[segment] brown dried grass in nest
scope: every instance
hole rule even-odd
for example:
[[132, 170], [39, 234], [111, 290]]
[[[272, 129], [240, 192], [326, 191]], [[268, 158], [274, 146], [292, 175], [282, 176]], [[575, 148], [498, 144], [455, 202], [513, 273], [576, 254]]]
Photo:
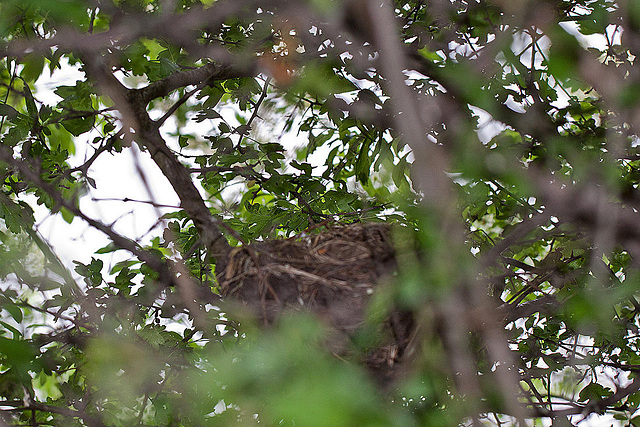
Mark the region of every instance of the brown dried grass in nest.
[[[364, 323], [368, 304], [376, 286], [396, 269], [395, 253], [391, 238], [390, 225], [382, 223], [357, 223], [346, 225], [332, 225], [318, 234], [301, 235], [294, 238], [256, 243], [233, 250], [219, 276], [220, 289], [223, 298], [239, 300], [245, 305], [265, 324], [271, 324], [285, 310], [308, 310], [319, 316], [333, 331], [327, 343], [328, 349], [340, 358], [353, 352], [353, 347], [350, 342]], [[381, 327], [377, 346], [367, 351], [360, 358], [381, 384], [388, 384], [409, 343], [413, 327], [411, 314], [393, 311]]]

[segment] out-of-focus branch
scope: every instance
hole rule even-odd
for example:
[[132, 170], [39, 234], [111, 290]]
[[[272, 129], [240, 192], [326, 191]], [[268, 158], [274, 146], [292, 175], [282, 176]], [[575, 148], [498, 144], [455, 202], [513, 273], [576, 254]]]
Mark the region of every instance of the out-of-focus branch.
[[541, 172], [530, 177], [532, 182], [536, 182], [537, 194], [546, 206], [546, 213], [555, 216], [562, 222], [577, 224], [587, 230], [595, 230], [598, 226], [598, 214], [603, 210], [607, 212], [608, 226], [611, 232], [612, 243], [621, 245], [632, 254], [632, 263], [639, 266], [640, 258], [640, 214], [638, 214], [639, 205], [624, 205], [614, 202], [602, 187], [594, 184], [579, 186], [566, 185], [561, 182], [554, 182], [549, 175], [545, 180], [545, 175]]
[[399, 40], [399, 34], [396, 28], [393, 10], [384, 3], [377, 0], [367, 0], [362, 2], [372, 21], [376, 23], [374, 33], [374, 39], [380, 51], [381, 58], [379, 65], [387, 83], [387, 91], [390, 95], [391, 104], [395, 114], [394, 123], [397, 130], [402, 136], [403, 140], [410, 146], [416, 158], [414, 172], [419, 191], [424, 192], [424, 203], [436, 208], [443, 214], [451, 209], [452, 197], [451, 182], [444, 172], [449, 164], [446, 154], [442, 148], [428, 141], [426, 137], [426, 128], [437, 119], [435, 109], [425, 112], [430, 117], [420, 117], [418, 113], [419, 109], [415, 95], [405, 83], [406, 77], [403, 72], [407, 67], [403, 47]]
[[[415, 158], [412, 167], [412, 176], [417, 187], [424, 195], [423, 204], [427, 211], [438, 213], [440, 231], [451, 242], [448, 250], [458, 253], [463, 245], [464, 234], [461, 220], [456, 209], [456, 200], [452, 182], [445, 173], [449, 165], [448, 154], [442, 147], [431, 142], [426, 136], [426, 130], [440, 118], [439, 107], [435, 102], [421, 108], [420, 101], [407, 85], [404, 71], [408, 66], [404, 46], [400, 41], [392, 7], [385, 2], [378, 0], [368, 0], [366, 4], [374, 35], [374, 40], [380, 52], [380, 69], [387, 82], [386, 88], [394, 111], [396, 129], [411, 148]], [[449, 343], [448, 353], [456, 356], [452, 362], [452, 371], [460, 373], [458, 384], [460, 391], [469, 398], [472, 414], [480, 408], [479, 396], [481, 392], [475, 372], [474, 357], [471, 353], [468, 330], [477, 329], [480, 333], [492, 363], [497, 363], [509, 368], [497, 370], [494, 374], [508, 412], [521, 421], [526, 413], [515, 395], [519, 387], [519, 377], [515, 368], [516, 362], [507, 344], [502, 322], [496, 314], [493, 302], [487, 297], [485, 289], [470, 279], [466, 271], [450, 279], [455, 283], [450, 297], [442, 309], [444, 342]], [[448, 119], [455, 122], [455, 116]]]
[[[191, 47], [197, 46], [195, 33], [202, 28], [215, 28], [225, 21], [228, 16], [237, 16], [241, 10], [249, 6], [250, 2], [242, 2], [231, 0], [219, 1], [208, 7], [194, 5], [190, 10], [182, 13], [151, 14], [147, 13], [129, 14], [125, 15], [115, 12], [109, 30], [98, 33], [86, 33], [70, 27], [56, 29], [56, 33], [49, 38], [37, 39], [20, 39], [12, 41], [0, 52], [3, 56], [21, 57], [28, 53], [48, 53], [52, 47], [72, 52], [94, 53], [112, 49], [115, 43], [121, 46], [125, 46], [143, 37], [166, 40], [180, 46]], [[273, 2], [262, 2], [268, 5]]]

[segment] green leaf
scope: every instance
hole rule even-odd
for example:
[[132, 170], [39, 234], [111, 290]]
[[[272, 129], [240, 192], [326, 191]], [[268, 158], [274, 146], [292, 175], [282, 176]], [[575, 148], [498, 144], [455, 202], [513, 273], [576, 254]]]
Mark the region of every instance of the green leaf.
[[110, 243], [103, 247], [99, 249], [94, 253], [98, 254], [101, 254], [110, 253], [120, 249], [112, 242], [110, 242]]
[[22, 322], [23, 318], [23, 313], [21, 308], [11, 304], [7, 304], [2, 306], [3, 309], [9, 312], [9, 313], [14, 320], [18, 323]]
[[548, 66], [549, 72], [553, 74], [558, 80], [564, 80], [577, 75], [576, 71], [579, 64], [579, 57], [581, 48], [575, 37], [569, 34], [560, 27], [556, 27], [549, 34], [552, 44], [548, 56]]
[[72, 223], [74, 218], [75, 218], [75, 214], [64, 207], [60, 207], [60, 213], [64, 221], [70, 224]]
[[38, 111], [35, 102], [35, 100], [29, 87], [29, 84], [22, 78], [23, 84], [23, 88], [28, 115], [36, 122], [38, 121]]
[[12, 120], [18, 117], [19, 112], [9, 105], [5, 104], [0, 104], [0, 116], [6, 116], [8, 120]]
[[189, 144], [189, 138], [187, 137], [188, 136], [180, 135], [178, 139], [179, 146], [182, 148], [184, 148], [188, 146]]
[[13, 339], [21, 339], [23, 336], [22, 332], [10, 324], [6, 322], [2, 321], [0, 321], [0, 325], [4, 326], [7, 330], [11, 332], [13, 336]]
[[306, 175], [311, 175], [312, 171], [312, 167], [310, 164], [306, 163], [300, 163], [294, 160], [291, 162], [291, 166], [301, 171]]
[[582, 402], [590, 400], [595, 400], [593, 401], [601, 400], [614, 394], [612, 390], [597, 383], [590, 383], [581, 390], [579, 394], [579, 401]]
[[62, 126], [70, 133], [75, 136], [79, 136], [86, 132], [90, 131], [93, 127], [95, 122], [95, 116], [86, 117], [61, 121]]
[[20, 74], [21, 78], [25, 81], [35, 82], [39, 78], [42, 73], [44, 66], [45, 61], [43, 56], [38, 54], [33, 53], [28, 55], [23, 60], [24, 65]]
[[5, 356], [3, 363], [8, 365], [14, 368], [21, 373], [26, 375], [37, 353], [34, 347], [27, 341], [19, 339], [10, 339], [0, 336], [0, 354]]

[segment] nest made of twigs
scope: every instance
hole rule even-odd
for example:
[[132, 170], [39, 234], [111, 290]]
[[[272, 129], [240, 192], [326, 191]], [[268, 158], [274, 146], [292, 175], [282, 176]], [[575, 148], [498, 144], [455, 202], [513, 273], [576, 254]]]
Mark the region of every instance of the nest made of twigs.
[[[218, 274], [222, 298], [239, 300], [245, 305], [265, 324], [272, 324], [284, 310], [307, 310], [316, 314], [335, 331], [326, 346], [335, 354], [344, 354], [349, 345], [348, 341], [365, 322], [367, 306], [376, 287], [382, 279], [391, 275], [396, 268], [395, 253], [389, 224], [381, 223], [357, 223], [346, 225], [334, 225], [317, 234], [302, 234], [293, 238], [256, 243], [234, 249], [229, 256], [223, 270]], [[368, 352], [362, 361], [381, 383], [387, 381], [408, 345], [413, 324], [411, 315], [392, 311], [381, 334], [380, 345]]]

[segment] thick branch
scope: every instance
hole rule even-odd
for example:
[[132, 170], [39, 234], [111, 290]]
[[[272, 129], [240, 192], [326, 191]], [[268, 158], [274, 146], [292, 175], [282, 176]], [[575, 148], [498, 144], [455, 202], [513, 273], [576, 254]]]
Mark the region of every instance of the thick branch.
[[231, 249], [223, 235], [218, 220], [214, 218], [201, 197], [191, 178], [189, 170], [179, 162], [177, 158], [166, 145], [156, 126], [143, 126], [141, 133], [145, 146], [150, 150], [152, 158], [169, 181], [181, 200], [181, 206], [187, 213], [198, 230], [201, 238], [210, 255], [219, 260], [226, 258]]
[[168, 95], [173, 91], [179, 88], [204, 82], [218, 80], [223, 80], [248, 76], [253, 74], [235, 68], [230, 66], [223, 66], [213, 63], [209, 63], [199, 68], [175, 73], [165, 78], [140, 89], [130, 89], [127, 97], [133, 103], [137, 103], [147, 105], [151, 100]]
[[153, 159], [172, 186], [181, 201], [181, 205], [194, 223], [209, 254], [217, 260], [225, 259], [231, 248], [222, 233], [219, 221], [212, 216], [191, 178], [189, 170], [181, 163], [167, 146], [159, 131], [160, 123], [151, 120], [147, 111], [147, 105], [150, 100], [167, 95], [172, 91], [182, 86], [197, 84], [215, 79], [227, 79], [242, 74], [228, 67], [221, 67], [214, 64], [209, 64], [198, 69], [175, 74], [141, 89], [127, 89], [109, 72], [105, 65], [90, 59], [86, 61], [92, 74], [98, 81], [120, 110], [124, 118], [124, 125], [135, 129], [139, 142], [148, 149]]

